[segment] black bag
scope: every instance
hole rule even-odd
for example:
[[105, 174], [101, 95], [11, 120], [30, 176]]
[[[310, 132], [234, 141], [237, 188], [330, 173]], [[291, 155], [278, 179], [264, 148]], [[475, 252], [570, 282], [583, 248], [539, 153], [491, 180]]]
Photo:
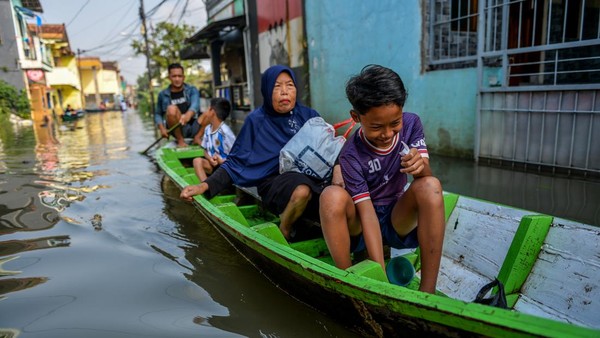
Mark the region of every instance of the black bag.
[[[474, 301], [476, 303], [484, 304], [505, 309], [508, 308], [507, 303], [504, 287], [502, 283], [496, 278], [491, 282], [482, 287], [478, 293]], [[498, 292], [490, 297], [488, 298], [483, 298], [487, 293], [495, 287], [498, 287]]]

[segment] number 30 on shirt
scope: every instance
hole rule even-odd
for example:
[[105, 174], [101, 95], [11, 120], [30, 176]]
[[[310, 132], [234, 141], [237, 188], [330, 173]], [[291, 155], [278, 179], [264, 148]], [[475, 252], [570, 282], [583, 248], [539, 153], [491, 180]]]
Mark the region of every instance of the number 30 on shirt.
[[369, 171], [369, 173], [373, 173], [377, 171], [381, 170], [381, 165], [379, 161], [379, 159], [375, 158], [375, 159], [368, 161]]

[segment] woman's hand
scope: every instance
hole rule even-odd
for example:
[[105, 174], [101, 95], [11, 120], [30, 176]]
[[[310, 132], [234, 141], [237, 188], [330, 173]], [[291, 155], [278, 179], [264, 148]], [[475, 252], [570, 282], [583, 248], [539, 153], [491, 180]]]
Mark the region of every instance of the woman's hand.
[[337, 185], [343, 188], [345, 188], [345, 186], [341, 170], [341, 166], [338, 164], [334, 166], [333, 170], [332, 185]]

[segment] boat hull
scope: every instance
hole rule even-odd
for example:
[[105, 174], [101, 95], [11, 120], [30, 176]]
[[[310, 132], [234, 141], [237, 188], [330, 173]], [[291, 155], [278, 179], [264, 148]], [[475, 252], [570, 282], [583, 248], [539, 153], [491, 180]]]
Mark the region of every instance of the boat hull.
[[[417, 291], [414, 285], [407, 287], [401, 287], [388, 283], [386, 277], [378, 277], [377, 271], [382, 269], [376, 262], [364, 261], [346, 270], [339, 269], [326, 259], [327, 249], [323, 242], [311, 248], [313, 255], [300, 250], [302, 243], [287, 244], [275, 224], [248, 224], [235, 203], [233, 196], [219, 200], [219, 196], [209, 200], [201, 196], [195, 196], [193, 203], [197, 208], [231, 244], [243, 256], [277, 286], [295, 298], [328, 315], [364, 336], [390, 337], [405, 336], [412, 333], [456, 337], [478, 336], [511, 337], [543, 336], [554, 337], [599, 337], [600, 330], [583, 327], [510, 310], [502, 309], [451, 298], [442, 294], [433, 295]], [[187, 150], [167, 150], [162, 148], [157, 151], [157, 162], [174, 183], [181, 187], [198, 182], [192, 170], [182, 165], [183, 158], [189, 161], [200, 154], [186, 155]], [[447, 194], [447, 209], [452, 209], [451, 202], [458, 199], [457, 195]]]

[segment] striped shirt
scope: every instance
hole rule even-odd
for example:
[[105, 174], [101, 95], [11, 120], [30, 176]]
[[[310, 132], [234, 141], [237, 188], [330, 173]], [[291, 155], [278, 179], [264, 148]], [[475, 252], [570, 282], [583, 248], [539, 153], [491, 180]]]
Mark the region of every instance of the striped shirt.
[[205, 129], [204, 136], [202, 142], [202, 147], [207, 151], [210, 156], [214, 156], [216, 154], [220, 155], [221, 158], [226, 159], [229, 153], [236, 138], [229, 126], [222, 122], [217, 130], [213, 131], [212, 129], [212, 125], [208, 124]]

